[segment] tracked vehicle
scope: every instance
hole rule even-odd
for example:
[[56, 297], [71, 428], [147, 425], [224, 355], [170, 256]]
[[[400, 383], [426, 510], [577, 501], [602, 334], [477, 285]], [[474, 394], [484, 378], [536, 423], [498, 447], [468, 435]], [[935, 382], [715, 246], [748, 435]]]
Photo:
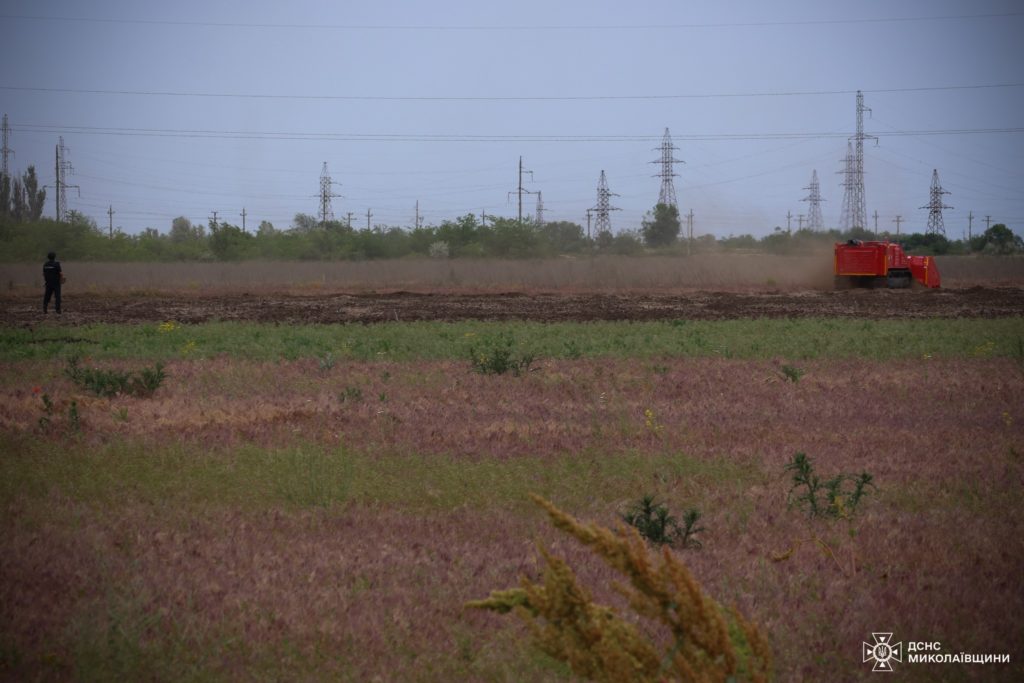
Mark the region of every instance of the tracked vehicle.
[[927, 288], [939, 288], [941, 280], [939, 272], [933, 256], [908, 256], [899, 244], [887, 241], [864, 241], [853, 239], [846, 242], [836, 243], [834, 250], [834, 271], [836, 288], [867, 287], [910, 288], [915, 282]]

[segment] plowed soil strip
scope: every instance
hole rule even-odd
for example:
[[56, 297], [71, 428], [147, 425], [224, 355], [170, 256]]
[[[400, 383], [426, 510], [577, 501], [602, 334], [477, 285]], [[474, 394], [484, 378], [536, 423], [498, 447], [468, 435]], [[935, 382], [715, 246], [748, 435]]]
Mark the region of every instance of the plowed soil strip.
[[[938, 318], [988, 318], [1024, 316], [1024, 287], [974, 288], [919, 291], [873, 290], [749, 293], [701, 292], [682, 294], [536, 294], [508, 293], [486, 294], [408, 292], [310, 295], [198, 294], [135, 296], [66, 293], [64, 315], [59, 319], [63, 324], [136, 323], [170, 320], [193, 323], [221, 320], [296, 324], [369, 323], [396, 321], [526, 320], [542, 322], [617, 320], [644, 320], [831, 317], [877, 319]], [[32, 325], [43, 319], [38, 298], [20, 297], [0, 299], [0, 325]]]

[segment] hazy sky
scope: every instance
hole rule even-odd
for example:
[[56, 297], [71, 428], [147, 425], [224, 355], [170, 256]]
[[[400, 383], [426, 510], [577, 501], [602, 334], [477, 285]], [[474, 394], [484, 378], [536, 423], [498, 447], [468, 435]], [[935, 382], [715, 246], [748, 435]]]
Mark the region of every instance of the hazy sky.
[[[973, 210], [975, 231], [984, 230], [986, 214], [1020, 232], [1024, 222], [1024, 3], [1010, 1], [710, 2], [392, 1], [180, 2], [4, 0], [0, 7], [0, 112], [10, 116], [13, 173], [33, 163], [47, 185], [54, 182], [54, 145], [62, 134], [82, 197], [70, 191], [67, 204], [107, 226], [107, 205], [115, 209], [114, 224], [133, 234], [148, 226], [167, 231], [178, 214], [204, 224], [212, 212], [240, 226], [244, 206], [250, 231], [263, 219], [285, 228], [297, 212], [317, 214], [320, 171], [325, 160], [335, 183], [334, 216], [365, 227], [368, 208], [374, 224], [412, 226], [417, 199], [426, 225], [468, 213], [514, 216], [518, 157], [534, 175], [525, 187], [543, 192], [547, 219], [584, 222], [602, 169], [614, 193], [613, 229], [634, 229], [659, 196], [655, 148], [667, 126], [678, 146], [675, 189], [683, 212], [693, 209], [696, 233], [763, 235], [807, 210], [805, 189], [815, 168], [821, 181], [825, 224], [838, 226], [843, 196], [838, 172], [855, 124], [855, 91], [860, 88], [873, 112], [864, 128], [881, 139], [865, 146], [866, 209], [887, 229], [899, 213], [905, 230], [924, 230], [933, 167], [948, 191], [945, 223], [948, 237], [961, 237]], [[531, 194], [523, 203], [532, 215], [536, 199]], [[55, 213], [50, 190], [45, 213]]]

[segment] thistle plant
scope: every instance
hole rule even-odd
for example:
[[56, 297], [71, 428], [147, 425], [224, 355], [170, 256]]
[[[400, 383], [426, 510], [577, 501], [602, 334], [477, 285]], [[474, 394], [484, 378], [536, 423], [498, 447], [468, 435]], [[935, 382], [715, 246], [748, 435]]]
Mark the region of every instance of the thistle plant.
[[656, 545], [675, 545], [681, 548], [691, 548], [698, 549], [703, 546], [695, 537], [697, 533], [704, 531], [704, 527], [698, 527], [697, 523], [701, 516], [700, 511], [694, 508], [686, 510], [681, 524], [676, 517], [672, 516], [665, 505], [656, 501], [654, 496], [646, 495], [631, 505], [621, 517], [624, 522], [637, 530], [641, 537]]
[[568, 664], [575, 675], [591, 680], [612, 682], [713, 681], [768, 681], [772, 658], [764, 633], [735, 609], [727, 610], [706, 594], [683, 563], [664, 546], [660, 554], [652, 554], [636, 530], [625, 526], [616, 531], [581, 522], [536, 495], [531, 498], [545, 510], [555, 527], [579, 540], [627, 580], [613, 587], [624, 596], [633, 615], [624, 616], [615, 608], [595, 603], [567, 563], [541, 547], [540, 551], [547, 565], [538, 583], [522, 577], [519, 588], [495, 591], [487, 599], [470, 602], [466, 606], [504, 613], [514, 612], [528, 624], [534, 645], [551, 656]]
[[473, 370], [481, 374], [494, 374], [499, 375], [510, 372], [517, 377], [528, 371], [535, 358], [532, 354], [525, 353], [519, 354], [513, 350], [513, 338], [508, 335], [500, 335], [495, 338], [483, 341], [480, 345], [471, 346], [469, 352], [471, 362]]
[[70, 357], [67, 362], [64, 374], [77, 385], [103, 397], [111, 397], [121, 394], [148, 397], [156, 391], [166, 378], [162, 363], [158, 363], [152, 368], [144, 368], [137, 374], [119, 370], [82, 367], [77, 357]]
[[50, 426], [54, 412], [54, 403], [47, 393], [42, 393], [41, 400], [43, 405], [42, 408], [45, 415], [39, 418], [38, 423], [39, 428], [45, 430]]
[[795, 505], [806, 510], [809, 517], [826, 516], [836, 518], [849, 518], [854, 512], [869, 488], [875, 488], [872, 474], [864, 472], [857, 475], [847, 474], [839, 474], [823, 482], [815, 472], [813, 465], [805, 453], [797, 452], [792, 459], [785, 467], [785, 471], [792, 472], [792, 484], [787, 498], [790, 505]]
[[784, 378], [794, 383], [798, 383], [805, 373], [805, 371], [795, 366], [786, 364], [781, 367], [781, 371]]

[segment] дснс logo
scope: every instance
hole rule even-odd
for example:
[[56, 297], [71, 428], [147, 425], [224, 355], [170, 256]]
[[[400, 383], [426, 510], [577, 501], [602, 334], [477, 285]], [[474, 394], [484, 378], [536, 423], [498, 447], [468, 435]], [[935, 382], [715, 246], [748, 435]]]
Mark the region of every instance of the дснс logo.
[[875, 643], [863, 642], [863, 662], [874, 661], [873, 671], [893, 671], [891, 661], [902, 662], [902, 642], [893, 644], [892, 639], [892, 633], [871, 633]]

